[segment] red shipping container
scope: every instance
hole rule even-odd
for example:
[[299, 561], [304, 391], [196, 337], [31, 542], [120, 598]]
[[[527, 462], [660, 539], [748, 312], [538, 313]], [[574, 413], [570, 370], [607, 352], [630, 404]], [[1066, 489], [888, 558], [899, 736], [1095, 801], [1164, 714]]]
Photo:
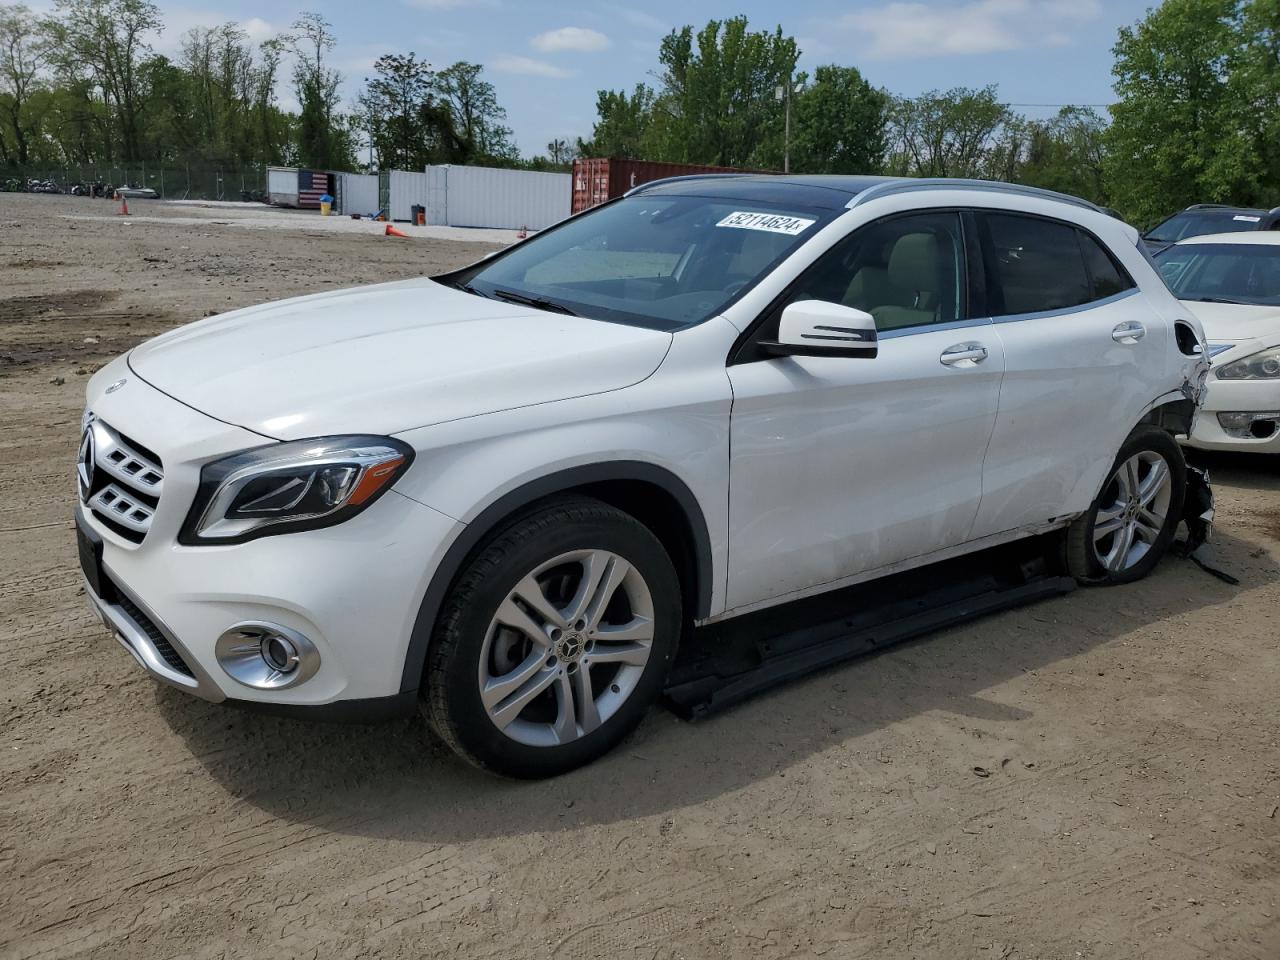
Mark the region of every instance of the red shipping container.
[[635, 186], [655, 180], [704, 173], [772, 173], [773, 171], [746, 170], [706, 165], [644, 161], [615, 158], [578, 158], [573, 163], [572, 203], [571, 212], [575, 214], [622, 195]]

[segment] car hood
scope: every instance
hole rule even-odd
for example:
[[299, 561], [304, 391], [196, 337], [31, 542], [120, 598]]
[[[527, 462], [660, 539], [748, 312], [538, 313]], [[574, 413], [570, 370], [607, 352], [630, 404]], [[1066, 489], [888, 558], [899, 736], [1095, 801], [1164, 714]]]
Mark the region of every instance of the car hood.
[[1280, 338], [1280, 307], [1237, 304], [1208, 303], [1196, 301], [1180, 301], [1183, 305], [1194, 313], [1201, 321], [1207, 340], [1211, 342], [1231, 342], [1257, 339]]
[[554, 313], [478, 297], [423, 278], [320, 294], [251, 307], [192, 323], [140, 345], [128, 358], [134, 374], [183, 403], [223, 421], [278, 439], [297, 439], [338, 433], [391, 433], [480, 414], [616, 390], [644, 380], [657, 369], [672, 342], [670, 333]]

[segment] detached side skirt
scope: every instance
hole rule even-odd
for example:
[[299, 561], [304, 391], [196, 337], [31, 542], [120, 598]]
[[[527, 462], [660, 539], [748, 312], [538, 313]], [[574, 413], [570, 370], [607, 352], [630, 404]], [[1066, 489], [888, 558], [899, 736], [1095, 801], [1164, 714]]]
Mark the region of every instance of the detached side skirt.
[[672, 669], [664, 697], [669, 709], [684, 719], [698, 719], [726, 709], [768, 689], [795, 680], [820, 669], [995, 612], [1071, 592], [1077, 586], [1073, 578], [1059, 575], [1055, 537], [1045, 536], [1022, 541], [702, 628], [688, 637]]

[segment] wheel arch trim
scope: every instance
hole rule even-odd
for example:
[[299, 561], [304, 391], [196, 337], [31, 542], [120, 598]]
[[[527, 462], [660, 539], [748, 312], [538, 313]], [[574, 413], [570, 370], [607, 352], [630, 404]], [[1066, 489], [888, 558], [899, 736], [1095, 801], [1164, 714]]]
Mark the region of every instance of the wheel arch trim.
[[665, 467], [642, 461], [615, 461], [578, 466], [561, 470], [531, 480], [499, 497], [478, 513], [462, 530], [450, 545], [433, 573], [421, 602], [410, 634], [400, 687], [402, 693], [418, 689], [421, 684], [431, 637], [448, 589], [475, 548], [506, 519], [526, 507], [556, 494], [569, 492], [581, 487], [616, 481], [649, 483], [660, 488], [674, 499], [679, 506], [690, 534], [696, 580], [695, 616], [700, 619], [710, 616], [714, 578], [713, 556], [709, 531], [700, 503], [685, 482]]

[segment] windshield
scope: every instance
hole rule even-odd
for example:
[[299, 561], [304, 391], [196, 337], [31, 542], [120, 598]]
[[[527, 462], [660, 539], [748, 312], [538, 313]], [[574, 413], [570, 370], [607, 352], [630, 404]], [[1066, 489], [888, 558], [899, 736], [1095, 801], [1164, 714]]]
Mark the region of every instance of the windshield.
[[1280, 304], [1280, 245], [1266, 244], [1205, 244], [1174, 245], [1157, 255], [1157, 262], [1168, 285], [1178, 299], [1211, 302], [1228, 302], [1271, 306]]
[[1258, 229], [1262, 215], [1234, 210], [1203, 211], [1184, 211], [1174, 215], [1150, 230], [1145, 236], [1149, 240], [1172, 243], [1186, 238], [1216, 233], [1238, 232]]
[[574, 219], [491, 260], [438, 279], [476, 294], [601, 319], [671, 331], [713, 316], [763, 278], [781, 260], [840, 212], [720, 198], [644, 195], [624, 199]]

